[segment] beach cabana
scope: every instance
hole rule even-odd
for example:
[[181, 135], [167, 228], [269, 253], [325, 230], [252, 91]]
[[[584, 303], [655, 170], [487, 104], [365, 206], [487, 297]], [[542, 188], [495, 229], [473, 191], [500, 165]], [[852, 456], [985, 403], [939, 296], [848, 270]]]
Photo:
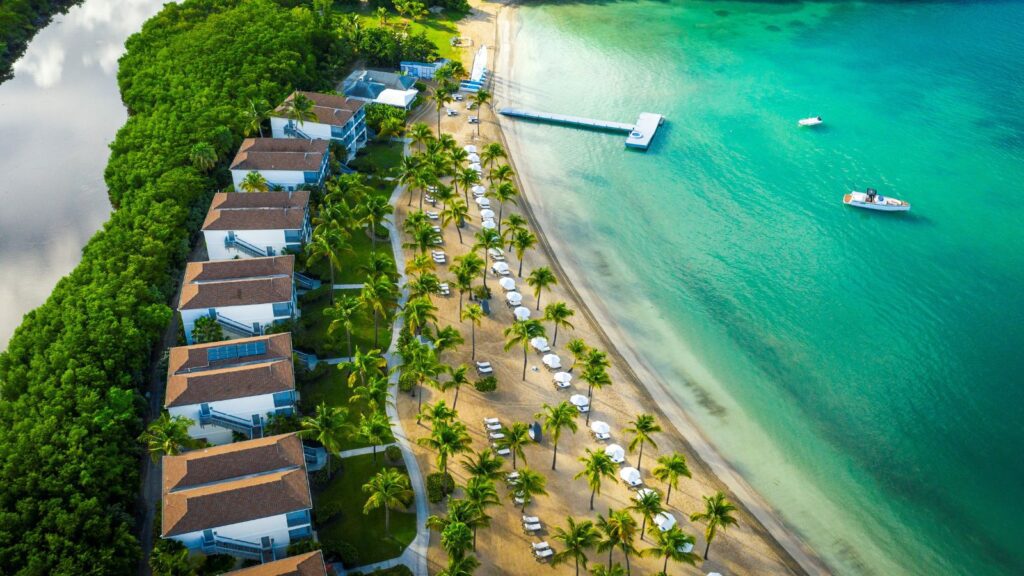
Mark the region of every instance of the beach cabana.
[[596, 439], [601, 440], [607, 440], [610, 436], [610, 426], [606, 422], [600, 421], [595, 421], [591, 423], [590, 427], [594, 434]]
[[521, 306], [514, 308], [514, 315], [517, 321], [524, 321], [530, 319], [531, 312], [528, 308]]
[[509, 292], [505, 295], [507, 303], [512, 306], [517, 307], [522, 304], [522, 296], [520, 293], [512, 291], [514, 292]]
[[501, 277], [498, 282], [499, 286], [506, 291], [514, 291], [516, 288], [516, 284], [514, 279], [510, 277]]
[[653, 521], [660, 531], [665, 532], [674, 527], [677, 523], [677, 521], [673, 514], [664, 511], [654, 516]]
[[553, 370], [560, 370], [562, 366], [561, 360], [559, 356], [555, 354], [547, 354], [542, 357], [542, 362], [548, 369]]
[[605, 454], [615, 463], [620, 463], [624, 462], [625, 452], [624, 448], [617, 444], [611, 444], [605, 448]]
[[620, 470], [620, 477], [629, 487], [636, 487], [643, 484], [639, 470], [633, 467], [626, 467]]
[[550, 347], [546, 338], [538, 336], [531, 339], [530, 342], [531, 347], [532, 347], [539, 352], [545, 353], [550, 351]]

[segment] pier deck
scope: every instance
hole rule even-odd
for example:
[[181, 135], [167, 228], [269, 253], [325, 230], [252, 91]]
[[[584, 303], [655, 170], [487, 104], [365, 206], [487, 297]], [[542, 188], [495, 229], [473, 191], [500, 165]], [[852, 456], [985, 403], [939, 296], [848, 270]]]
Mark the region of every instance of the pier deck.
[[548, 113], [516, 108], [504, 108], [499, 111], [502, 115], [513, 117], [592, 129], [622, 132], [627, 134], [626, 146], [646, 150], [650, 145], [658, 128], [663, 122], [663, 118], [660, 114], [646, 113], [641, 113], [635, 124], [631, 124], [593, 119], [576, 116], [552, 113]]

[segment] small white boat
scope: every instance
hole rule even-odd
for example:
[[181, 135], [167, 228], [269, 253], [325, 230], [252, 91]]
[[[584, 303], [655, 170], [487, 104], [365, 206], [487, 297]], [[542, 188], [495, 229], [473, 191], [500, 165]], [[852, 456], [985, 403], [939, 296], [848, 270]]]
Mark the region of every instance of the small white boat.
[[843, 203], [850, 206], [867, 209], [882, 211], [910, 211], [911, 204], [901, 200], [880, 195], [873, 188], [868, 188], [866, 192], [853, 191], [843, 196]]
[[823, 119], [819, 116], [802, 119], [798, 121], [798, 126], [804, 127], [809, 126], [815, 126], [823, 123]]

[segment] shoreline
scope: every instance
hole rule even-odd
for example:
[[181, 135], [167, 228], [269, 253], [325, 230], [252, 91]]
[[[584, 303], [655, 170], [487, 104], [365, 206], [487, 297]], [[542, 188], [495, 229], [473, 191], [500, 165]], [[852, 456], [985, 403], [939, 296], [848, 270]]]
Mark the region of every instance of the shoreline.
[[500, 4], [494, 13], [493, 78], [504, 78], [503, 84], [492, 80], [494, 99], [491, 108], [500, 141], [508, 152], [508, 162], [513, 167], [521, 201], [518, 206], [530, 222], [538, 238], [541, 250], [560, 280], [560, 285], [572, 296], [580, 313], [593, 327], [615, 364], [646, 398], [640, 399], [662, 417], [662, 422], [670, 426], [693, 457], [690, 467], [706, 470], [708, 476], [730, 495], [732, 502], [757, 520], [755, 530], [786, 562], [788, 569], [799, 574], [830, 574], [828, 567], [800, 537], [784, 523], [780, 516], [714, 447], [695, 424], [661, 377], [628, 345], [615, 344], [629, 341], [604, 308], [604, 302], [591, 291], [577, 286], [572, 279], [579, 271], [563, 264], [557, 253], [567, 248], [545, 232], [544, 222], [536, 216], [530, 198], [534, 196], [516, 161], [520, 142], [513, 127], [504, 123], [494, 109], [509, 98], [508, 87], [509, 74], [514, 62], [513, 40], [518, 23], [516, 3]]

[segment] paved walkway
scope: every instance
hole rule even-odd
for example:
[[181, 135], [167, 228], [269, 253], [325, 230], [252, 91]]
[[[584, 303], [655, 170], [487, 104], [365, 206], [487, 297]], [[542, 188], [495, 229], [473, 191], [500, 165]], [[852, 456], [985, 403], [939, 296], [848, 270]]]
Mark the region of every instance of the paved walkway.
[[361, 290], [365, 284], [361, 283], [355, 283], [353, 284], [334, 284], [333, 287], [334, 290], [352, 290], [357, 289]]
[[[373, 445], [368, 447], [358, 448], [344, 451], [338, 454], [338, 458], [346, 458], [364, 455], [368, 454], [372, 454], [375, 447]], [[393, 445], [393, 442], [388, 444], [376, 446], [378, 454], [382, 454], [387, 447]]]

